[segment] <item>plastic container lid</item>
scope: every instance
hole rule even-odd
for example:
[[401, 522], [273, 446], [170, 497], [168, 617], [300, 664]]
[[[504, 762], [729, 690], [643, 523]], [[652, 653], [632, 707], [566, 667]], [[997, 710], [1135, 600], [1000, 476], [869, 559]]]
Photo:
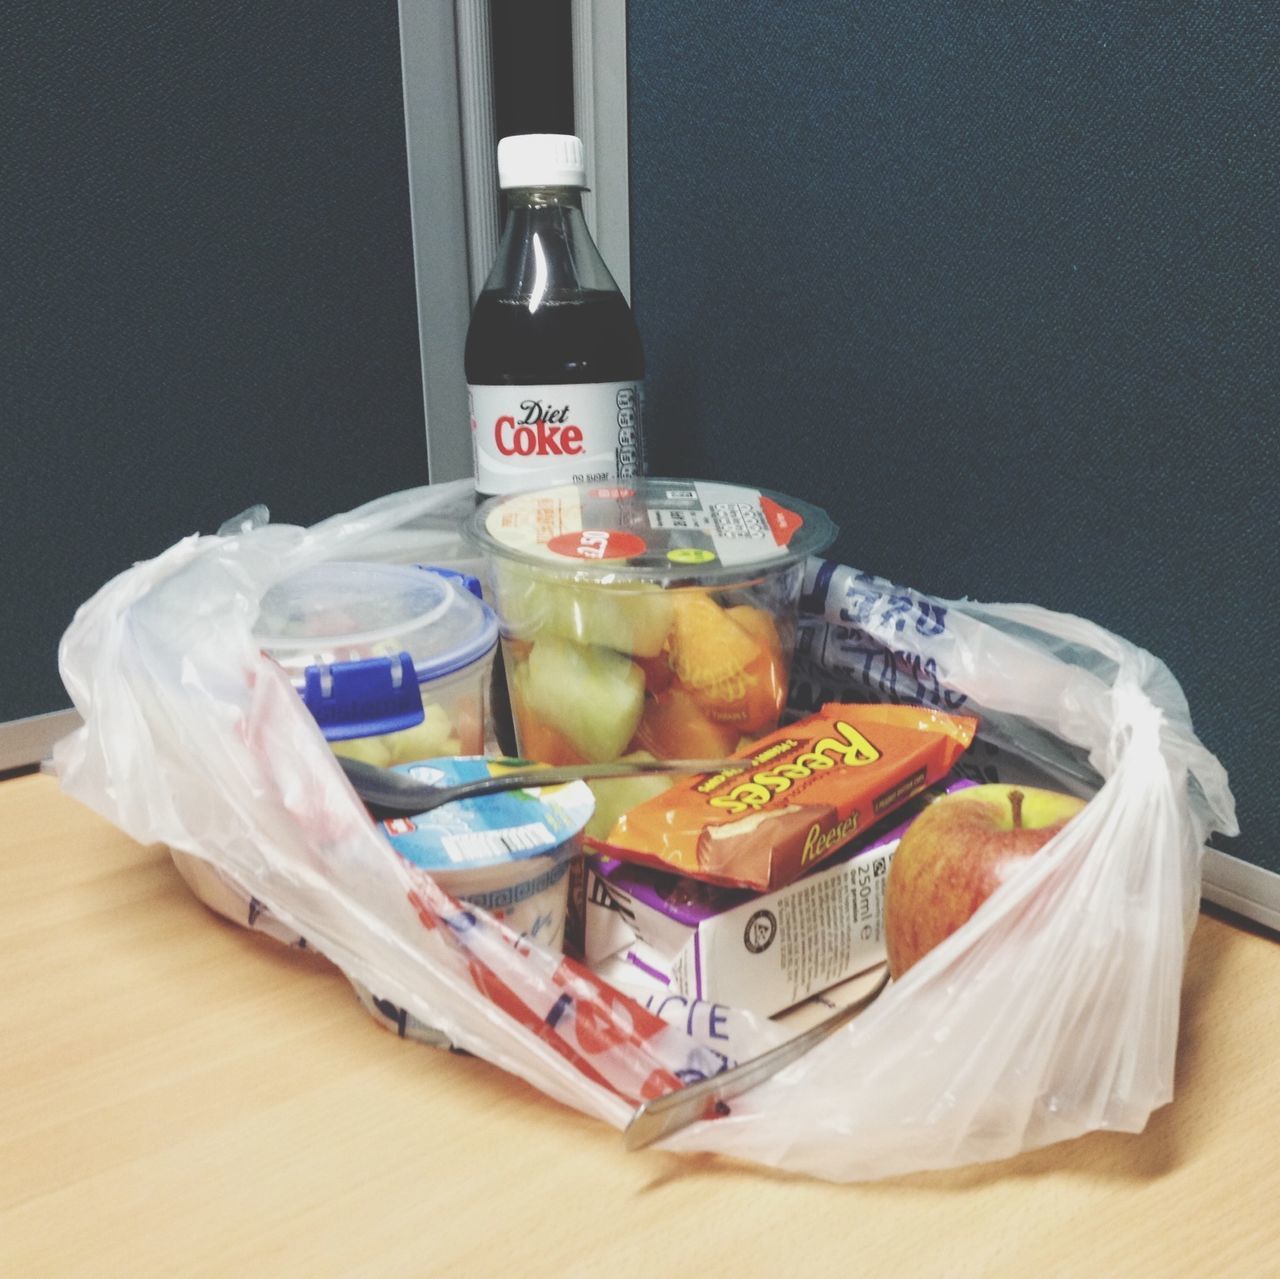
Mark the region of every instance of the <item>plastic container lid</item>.
[[583, 144], [577, 136], [553, 134], [523, 134], [501, 138], [497, 148], [497, 163], [500, 188], [557, 187], [586, 188], [586, 179]]
[[[381, 824], [394, 848], [408, 861], [431, 872], [467, 871], [559, 853], [582, 830], [594, 812], [594, 796], [583, 781], [558, 786], [505, 792], [448, 804], [416, 817], [392, 819]], [[453, 757], [400, 766], [396, 769], [429, 784], [448, 784], [484, 778], [500, 771], [503, 763], [478, 757]], [[454, 887], [447, 878], [441, 881], [447, 888]]]
[[287, 671], [328, 738], [336, 740], [393, 731], [420, 723], [424, 715], [418, 686], [461, 672], [493, 651], [499, 630], [494, 612], [480, 600], [476, 579], [443, 570], [374, 563], [329, 562], [317, 565], [277, 584], [263, 597], [254, 636], [263, 649]]
[[490, 556], [522, 563], [573, 580], [712, 584], [776, 571], [827, 548], [839, 531], [824, 511], [808, 503], [769, 491], [709, 481], [648, 478], [601, 484], [568, 485], [491, 498], [479, 508], [469, 523], [469, 533]]

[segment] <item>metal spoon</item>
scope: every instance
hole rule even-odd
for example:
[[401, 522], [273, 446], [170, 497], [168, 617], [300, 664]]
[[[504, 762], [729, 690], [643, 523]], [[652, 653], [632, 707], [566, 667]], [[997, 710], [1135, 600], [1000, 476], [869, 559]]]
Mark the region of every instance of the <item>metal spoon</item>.
[[620, 760], [609, 763], [551, 767], [534, 765], [467, 782], [438, 786], [423, 782], [406, 773], [386, 769], [358, 760], [339, 756], [338, 761], [357, 794], [378, 818], [421, 814], [455, 801], [518, 789], [562, 784], [567, 782], [648, 774], [711, 774], [724, 771], [740, 772], [747, 766], [742, 760], [715, 759], [657, 760]]

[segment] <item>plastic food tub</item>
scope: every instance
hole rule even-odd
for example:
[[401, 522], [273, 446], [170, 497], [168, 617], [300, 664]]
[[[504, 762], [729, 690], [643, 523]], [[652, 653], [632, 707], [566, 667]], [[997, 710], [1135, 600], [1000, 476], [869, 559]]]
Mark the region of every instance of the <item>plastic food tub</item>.
[[468, 528], [485, 555], [501, 629], [508, 687], [520, 753], [546, 763], [604, 762], [641, 752], [660, 758], [727, 756], [741, 743], [776, 727], [785, 704], [804, 560], [831, 545], [837, 530], [824, 512], [797, 499], [744, 487], [706, 481], [646, 479], [611, 485], [572, 485], [490, 499], [477, 510]]
[[324, 562], [275, 586], [263, 598], [255, 634], [265, 651], [286, 670], [335, 752], [385, 767], [443, 755], [474, 754], [483, 751], [489, 682], [499, 632], [494, 614], [480, 598], [476, 579], [444, 570], [373, 563]]

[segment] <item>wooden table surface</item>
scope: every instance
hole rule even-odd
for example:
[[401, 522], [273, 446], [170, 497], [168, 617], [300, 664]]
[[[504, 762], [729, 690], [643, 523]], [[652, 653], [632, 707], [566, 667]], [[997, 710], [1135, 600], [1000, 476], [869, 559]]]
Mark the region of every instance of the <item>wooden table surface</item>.
[[1256, 1276], [1280, 1274], [1280, 1017], [1280, 949], [1272, 938], [1202, 915], [1188, 959], [1175, 1103], [1156, 1114], [1142, 1136], [1098, 1134], [994, 1165], [841, 1187], [711, 1158], [624, 1152], [618, 1132], [561, 1107], [481, 1061], [403, 1042], [377, 1027], [359, 1007], [342, 977], [317, 956], [286, 950], [219, 920], [191, 897], [162, 849], [140, 847], [60, 793], [51, 778], [29, 776], [0, 782], [0, 1007], [0, 1274], [8, 1276], [392, 1275], [709, 1276]]

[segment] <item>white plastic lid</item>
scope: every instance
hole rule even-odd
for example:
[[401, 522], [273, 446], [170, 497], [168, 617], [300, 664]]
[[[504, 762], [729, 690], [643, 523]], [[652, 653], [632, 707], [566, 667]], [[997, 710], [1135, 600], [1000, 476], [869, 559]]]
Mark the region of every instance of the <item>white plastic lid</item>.
[[264, 595], [254, 634], [259, 644], [300, 684], [309, 666], [388, 658], [407, 652], [413, 660], [418, 681], [422, 684], [463, 669], [493, 651], [498, 631], [494, 614], [456, 576], [421, 568], [373, 563], [326, 562], [284, 580]]
[[608, 582], [628, 581], [713, 586], [779, 570], [828, 548], [838, 531], [824, 511], [798, 499], [751, 487], [690, 479], [630, 478], [598, 483], [561, 486], [492, 498], [483, 503], [469, 522], [467, 531], [490, 558], [519, 562], [561, 579]]
[[497, 149], [499, 184], [502, 189], [538, 187], [561, 187], [586, 188], [586, 178], [583, 143], [576, 136], [553, 134], [524, 134], [505, 137], [499, 141]]

